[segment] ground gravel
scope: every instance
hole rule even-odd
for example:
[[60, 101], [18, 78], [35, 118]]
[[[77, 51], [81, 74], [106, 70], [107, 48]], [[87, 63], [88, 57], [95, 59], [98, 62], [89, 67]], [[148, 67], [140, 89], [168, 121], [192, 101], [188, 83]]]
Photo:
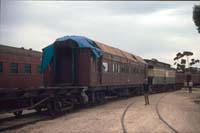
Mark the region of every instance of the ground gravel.
[[144, 100], [143, 96], [134, 97], [116, 101], [110, 102], [106, 104], [90, 108], [84, 109], [68, 114], [66, 114], [58, 118], [51, 120], [38, 122], [34, 124], [27, 125], [21, 128], [13, 130], [5, 131], [11, 133], [122, 133], [121, 118], [123, 113], [125, 109], [129, 104], [133, 103], [127, 111], [124, 120], [125, 127], [128, 133], [137, 132], [171, 132], [173, 131], [160, 120], [156, 112], [156, 104], [160, 99], [159, 107], [159, 111], [163, 118], [179, 132], [191, 132], [193, 133], [200, 132], [200, 106], [197, 102], [193, 102], [200, 96], [200, 91], [195, 91], [191, 94], [184, 90], [181, 91], [166, 93], [155, 94], [150, 96], [150, 106], [144, 106]]

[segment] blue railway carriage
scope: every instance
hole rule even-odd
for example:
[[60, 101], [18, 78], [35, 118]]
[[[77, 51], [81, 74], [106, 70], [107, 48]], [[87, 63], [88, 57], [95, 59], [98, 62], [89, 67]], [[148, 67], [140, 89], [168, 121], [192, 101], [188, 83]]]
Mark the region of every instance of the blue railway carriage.
[[157, 92], [161, 92], [165, 91], [174, 90], [175, 86], [175, 79], [176, 73], [175, 69], [171, 68], [170, 65], [162, 62], [160, 62], [155, 59], [150, 60], [146, 59], [145, 60], [148, 65], [148, 71], [147, 75], [149, 84], [151, 85], [151, 89], [153, 93]]

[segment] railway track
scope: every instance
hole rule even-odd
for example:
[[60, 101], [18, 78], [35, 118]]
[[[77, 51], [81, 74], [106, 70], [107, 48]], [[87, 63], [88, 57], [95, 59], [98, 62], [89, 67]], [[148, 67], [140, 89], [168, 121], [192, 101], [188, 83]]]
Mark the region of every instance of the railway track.
[[14, 117], [14, 116], [1, 119], [0, 120], [0, 132], [7, 131], [7, 130], [11, 130], [15, 129], [20, 128], [27, 125], [36, 123], [36, 122], [48, 120], [53, 119], [47, 115], [47, 112], [42, 112], [40, 113], [34, 112], [31, 113], [22, 115], [22, 116], [18, 118], [19, 117]]
[[[161, 122], [162, 121], [169, 129], [170, 127], [170, 131], [171, 129], [174, 133], [178, 133], [178, 131], [165, 120], [162, 116], [159, 111], [159, 104], [164, 97], [168, 95], [169, 94], [164, 94], [166, 95], [162, 95], [157, 102], [156, 105], [155, 110], [156, 108], [156, 113], [158, 116]], [[127, 133], [127, 129], [125, 125], [125, 117], [128, 110], [134, 103], [135, 102], [133, 102], [129, 104], [124, 110], [121, 117], [121, 124], [123, 133]]]
[[171, 125], [163, 118], [159, 111], [159, 104], [162, 99], [169, 94], [165, 94], [167, 95], [162, 96], [158, 101], [156, 104], [156, 112], [160, 120], [166, 125], [167, 125], [167, 127], [171, 129], [174, 133], [178, 133], [178, 131]]
[[130, 107], [135, 103], [133, 102], [129, 104], [125, 109], [122, 115], [121, 120], [121, 124], [123, 132], [123, 133], [127, 133], [127, 131], [125, 125], [125, 121], [124, 123], [126, 113]]
[[[12, 116], [0, 119], [0, 132], [21, 128], [27, 125], [33, 124], [41, 121], [50, 120], [61, 116], [65, 114], [67, 112], [65, 111], [58, 115], [53, 117], [49, 115], [48, 111], [43, 111], [39, 113], [36, 112], [32, 112], [27, 114], [28, 113], [21, 115], [23, 116], [18, 117]], [[106, 103], [99, 103], [101, 104], [97, 104], [90, 106], [79, 106], [75, 108], [74, 109], [72, 112], [76, 112], [81, 110], [82, 109], [90, 108]], [[106, 102], [107, 103], [113, 102], [124, 98], [111, 97], [107, 99]]]
[[[11, 117], [0, 119], [0, 132], [10, 130], [17, 129], [27, 125], [36, 123], [37, 122], [48, 120], [52, 119], [53, 118], [49, 116], [47, 112], [43, 111], [45, 112], [38, 113], [34, 112], [29, 114], [25, 114], [22, 116], [18, 118], [14, 117]], [[159, 104], [164, 97], [168, 95], [169, 94], [165, 94], [160, 97], [155, 106], [155, 109], [158, 116], [161, 121], [169, 128], [173, 131], [173, 132], [178, 133], [178, 131], [168, 123], [166, 121], [162, 116], [159, 111]], [[123, 132], [123, 133], [127, 133], [127, 129], [125, 123], [125, 117], [129, 109], [135, 102], [132, 102], [126, 106], [121, 116], [121, 124]], [[108, 99], [107, 103], [110, 102], [114, 101], [117, 99], [113, 98], [109, 100]], [[77, 111], [83, 108], [88, 108], [86, 107], [85, 107], [80, 108], [73, 111]]]

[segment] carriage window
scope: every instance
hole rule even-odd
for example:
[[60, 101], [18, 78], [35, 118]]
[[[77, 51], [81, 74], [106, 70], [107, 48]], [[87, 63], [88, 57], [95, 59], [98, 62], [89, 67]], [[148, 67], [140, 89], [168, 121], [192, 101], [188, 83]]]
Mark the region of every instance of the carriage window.
[[128, 72], [127, 71], [127, 66], [125, 64], [124, 69], [124, 73]]
[[0, 72], [3, 72], [3, 62], [0, 62]]
[[130, 67], [128, 65], [127, 67], [127, 73], [129, 73], [129, 71]]
[[136, 74], [138, 73], [138, 69], [137, 66], [134, 70]]
[[125, 67], [125, 73], [128, 73], [128, 69], [129, 69], [127, 64]]
[[137, 75], [139, 72], [139, 68], [137, 66], [136, 71]]
[[121, 72], [124, 73], [125, 71], [125, 67], [123, 63], [121, 67]]
[[18, 64], [16, 63], [11, 63], [10, 66], [10, 72], [13, 73], [18, 73]]
[[134, 75], [134, 67], [133, 68], [132, 66], [131, 71]]
[[119, 72], [119, 64], [113, 63], [113, 73], [115, 73]]
[[118, 70], [118, 64], [115, 64], [115, 71], [117, 74]]
[[118, 73], [120, 73], [120, 64], [118, 64]]
[[108, 72], [108, 63], [107, 62], [103, 62], [102, 68], [104, 72]]
[[119, 72], [118, 71], [118, 64], [114, 63], [113, 64], [113, 68], [112, 72], [115, 73]]
[[24, 72], [27, 73], [31, 73], [31, 64], [24, 64]]
[[143, 72], [142, 68], [141, 70], [140, 68], [140, 74], [144, 73]]

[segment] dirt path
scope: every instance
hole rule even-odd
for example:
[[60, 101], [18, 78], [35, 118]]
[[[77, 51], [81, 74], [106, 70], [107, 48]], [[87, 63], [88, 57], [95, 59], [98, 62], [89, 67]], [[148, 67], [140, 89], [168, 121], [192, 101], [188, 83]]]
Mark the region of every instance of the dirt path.
[[144, 106], [144, 99], [142, 96], [125, 99], [112, 102], [106, 104], [91, 108], [87, 109], [83, 109], [79, 111], [69, 114], [63, 116], [52, 120], [38, 122], [34, 124], [28, 125], [19, 129], [6, 131], [6, 132], [13, 133], [17, 132], [22, 133], [30, 132], [49, 133], [64, 133], [68, 132], [77, 133], [93, 133], [95, 132], [122, 133], [123, 129], [121, 123], [121, 119], [123, 114], [125, 110], [128, 105], [132, 104], [126, 112], [124, 119], [124, 123], [127, 133], [138, 132], [173, 132], [166, 124], [161, 121], [156, 111], [156, 105], [160, 99], [158, 107], [159, 108], [159, 112], [163, 118], [179, 132], [200, 132], [200, 105], [193, 102], [197, 97], [200, 97], [200, 91], [195, 91], [191, 94], [184, 91], [177, 91], [179, 92], [167, 93], [156, 94], [150, 96], [150, 106]]
[[172, 125], [173, 125], [178, 132], [186, 132], [195, 133], [200, 132], [200, 105], [195, 103], [194, 101], [198, 99], [199, 96], [200, 98], [200, 92], [195, 91], [193, 94], [191, 94], [186, 91], [181, 91], [168, 95], [163, 99], [162, 100], [159, 107], [160, 108], [160, 112], [165, 120]]
[[142, 100], [134, 104], [134, 106], [131, 106], [131, 107], [127, 113], [126, 117], [125, 118], [126, 128], [128, 133], [131, 132], [168, 132], [172, 132], [159, 118], [159, 117], [156, 111], [156, 105], [158, 101], [159, 103], [160, 98], [168, 94], [164, 93], [166, 94], [161, 94], [151, 95], [150, 98], [150, 105], [146, 106], [144, 106], [144, 102]]

